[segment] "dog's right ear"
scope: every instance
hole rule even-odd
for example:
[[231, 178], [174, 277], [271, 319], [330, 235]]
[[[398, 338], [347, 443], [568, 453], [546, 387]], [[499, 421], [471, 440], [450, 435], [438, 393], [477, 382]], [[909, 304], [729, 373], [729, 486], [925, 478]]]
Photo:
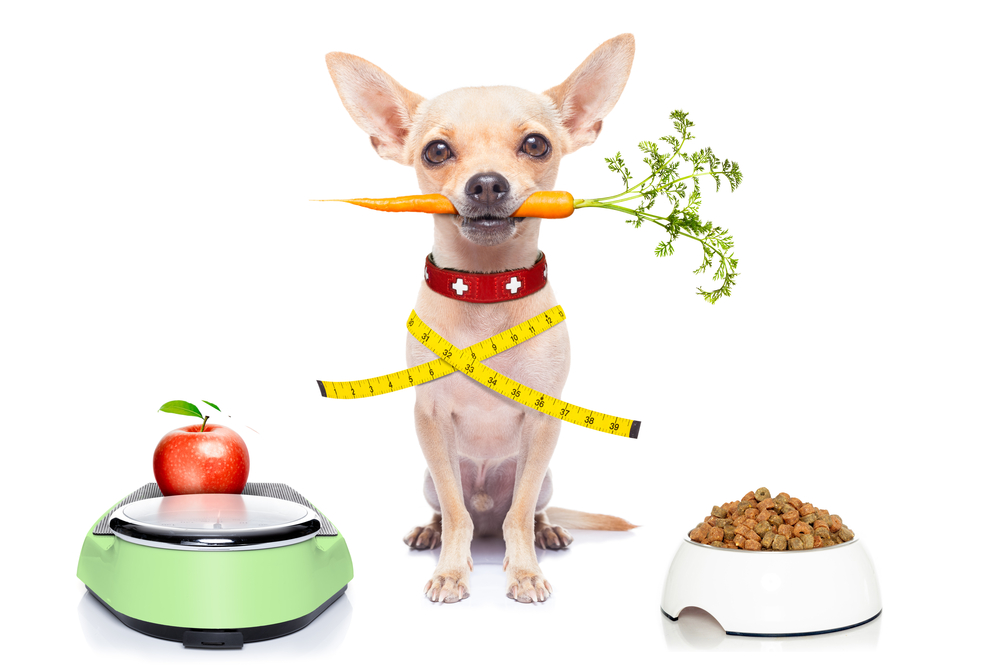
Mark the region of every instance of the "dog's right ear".
[[570, 138], [568, 153], [593, 143], [601, 131], [603, 120], [616, 104], [629, 77], [635, 49], [634, 38], [631, 34], [625, 33], [603, 43], [561, 84], [548, 90], [543, 93], [553, 101]]
[[410, 166], [411, 161], [404, 151], [407, 136], [412, 124], [412, 118], [423, 98], [405, 88], [375, 65], [359, 57], [346, 53], [334, 52], [326, 55], [326, 62], [331, 76], [346, 109], [357, 124], [369, 134], [372, 145], [380, 156]]

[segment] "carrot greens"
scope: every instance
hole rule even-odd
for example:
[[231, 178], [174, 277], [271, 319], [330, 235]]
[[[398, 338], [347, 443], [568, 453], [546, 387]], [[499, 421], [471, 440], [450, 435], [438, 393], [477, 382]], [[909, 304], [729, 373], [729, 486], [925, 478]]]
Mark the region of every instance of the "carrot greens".
[[[647, 178], [630, 185], [634, 179], [619, 153], [613, 158], [604, 158], [610, 170], [620, 175], [626, 189], [617, 195], [592, 199], [579, 199], [573, 203], [576, 208], [597, 207], [627, 213], [635, 217], [626, 221], [637, 228], [647, 221], [661, 226], [669, 237], [654, 249], [656, 256], [668, 256], [674, 253], [674, 241], [681, 236], [701, 242], [703, 253], [702, 263], [693, 273], [700, 274], [715, 266], [713, 279], [722, 284], [710, 292], [699, 287], [698, 292], [708, 303], [715, 303], [721, 296], [730, 296], [735, 282], [738, 260], [732, 255], [733, 239], [729, 231], [700, 218], [701, 192], [700, 178], [712, 178], [718, 191], [724, 178], [734, 192], [743, 179], [737, 162], [718, 158], [709, 147], [690, 152], [683, 152], [687, 143], [695, 138], [690, 131], [694, 125], [683, 111], [676, 110], [671, 115], [677, 136], [663, 136], [658, 140], [667, 142], [670, 150], [667, 154], [661, 153], [657, 142], [642, 141], [638, 147], [645, 155], [643, 159], [652, 172]], [[665, 216], [649, 212], [659, 198], [667, 198], [673, 209]]]

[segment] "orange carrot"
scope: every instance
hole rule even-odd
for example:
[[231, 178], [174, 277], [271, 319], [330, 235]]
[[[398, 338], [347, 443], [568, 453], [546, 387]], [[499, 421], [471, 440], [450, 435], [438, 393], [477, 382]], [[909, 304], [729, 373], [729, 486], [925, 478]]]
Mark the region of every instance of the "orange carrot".
[[572, 215], [575, 209], [575, 199], [569, 192], [561, 191], [540, 191], [531, 194], [512, 216], [517, 217], [564, 218]]
[[418, 195], [376, 199], [369, 198], [339, 199], [318, 200], [325, 201], [345, 202], [374, 210], [392, 212], [417, 212], [451, 214], [457, 214], [456, 210], [450, 201], [442, 195], [438, 194]]
[[[375, 210], [393, 212], [418, 212], [448, 214], [457, 214], [457, 210], [445, 196], [438, 194], [419, 195], [380, 199], [365, 198], [322, 200], [345, 202]], [[540, 191], [530, 195], [521, 206], [510, 216], [517, 217], [564, 218], [574, 212], [574, 198], [570, 193], [562, 191]]]

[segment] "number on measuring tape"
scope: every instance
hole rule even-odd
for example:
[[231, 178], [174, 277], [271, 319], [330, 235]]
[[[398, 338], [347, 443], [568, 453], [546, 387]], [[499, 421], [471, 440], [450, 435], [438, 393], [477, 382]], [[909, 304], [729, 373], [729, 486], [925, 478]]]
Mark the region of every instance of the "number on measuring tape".
[[[436, 333], [413, 312], [406, 322], [410, 333], [426, 347], [437, 355], [437, 359], [405, 371], [407, 381], [394, 383], [392, 378], [402, 377], [404, 371], [359, 382], [318, 382], [322, 395], [333, 398], [346, 398], [348, 389], [351, 397], [363, 397], [390, 392], [439, 378], [457, 370], [471, 379], [516, 401], [524, 406], [575, 424], [621, 436], [637, 438], [640, 422], [583, 409], [525, 386], [495, 371], [490, 374], [476, 371], [479, 361], [500, 353], [547, 330], [565, 319], [565, 312], [557, 306], [484, 341], [459, 350]], [[357, 395], [353, 383], [369, 386], [369, 395]], [[374, 389], [376, 382], [380, 387], [379, 392]], [[505, 335], [510, 343], [504, 341]]]

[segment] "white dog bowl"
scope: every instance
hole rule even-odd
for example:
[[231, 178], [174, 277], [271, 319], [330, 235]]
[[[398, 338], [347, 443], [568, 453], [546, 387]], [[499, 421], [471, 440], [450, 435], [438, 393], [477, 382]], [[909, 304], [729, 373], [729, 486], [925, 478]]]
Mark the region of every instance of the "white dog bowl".
[[681, 543], [668, 572], [662, 593], [661, 610], [669, 619], [676, 621], [684, 608], [697, 607], [711, 614], [729, 635], [776, 637], [812, 635], [849, 629], [870, 622], [882, 612], [882, 602], [874, 567], [866, 551], [857, 538], [838, 545], [810, 550], [772, 552], [717, 548], [696, 543], [686, 537]]

